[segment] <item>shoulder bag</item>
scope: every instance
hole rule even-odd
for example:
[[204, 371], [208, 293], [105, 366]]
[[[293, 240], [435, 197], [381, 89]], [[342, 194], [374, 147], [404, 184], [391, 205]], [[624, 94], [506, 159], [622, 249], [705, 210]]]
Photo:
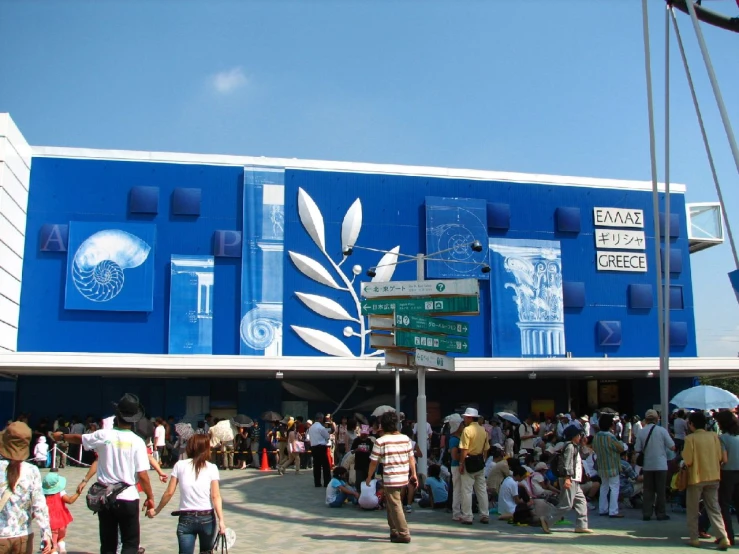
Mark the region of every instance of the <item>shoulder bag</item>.
[[130, 485], [122, 482], [107, 486], [97, 482], [90, 487], [86, 496], [86, 502], [88, 507], [93, 513], [97, 513], [101, 511], [111, 509], [115, 504], [120, 493], [127, 489]]
[[651, 436], [658, 424], [653, 424], [652, 428], [649, 432], [642, 451], [638, 453], [636, 460], [636, 464], [642, 467], [644, 466], [644, 462], [645, 454], [647, 447], [651, 438]]

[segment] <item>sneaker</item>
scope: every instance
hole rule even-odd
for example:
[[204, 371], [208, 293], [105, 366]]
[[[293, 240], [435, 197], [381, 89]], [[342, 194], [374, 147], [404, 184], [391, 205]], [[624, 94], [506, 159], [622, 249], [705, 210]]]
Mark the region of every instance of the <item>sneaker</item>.
[[489, 524], [490, 522], [489, 518], [487, 517], [483, 517], [480, 519], [480, 523], [483, 524]]
[[404, 508], [405, 513], [412, 513], [412, 507], [409, 505], [405, 505]]
[[392, 543], [402, 543], [406, 544], [411, 542], [411, 537], [409, 536], [401, 536], [397, 535], [399, 536], [391, 536], [390, 541]]
[[589, 510], [594, 510], [596, 509], [596, 505], [592, 502], [587, 504]]

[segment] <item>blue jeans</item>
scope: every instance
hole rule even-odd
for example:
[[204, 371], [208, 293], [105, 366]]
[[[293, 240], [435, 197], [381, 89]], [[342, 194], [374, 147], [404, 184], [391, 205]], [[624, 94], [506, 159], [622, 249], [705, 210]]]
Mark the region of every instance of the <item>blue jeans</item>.
[[217, 530], [215, 514], [204, 516], [183, 515], [179, 517], [179, 521], [177, 529], [177, 536], [179, 547], [179, 554], [194, 554], [196, 536], [199, 540], [199, 552], [208, 552], [212, 550], [216, 537]]
[[338, 508], [342, 507], [348, 497], [351, 499], [352, 504], [357, 504], [357, 500], [356, 497], [352, 496], [351, 497], [347, 494], [341, 491], [338, 491], [336, 499], [332, 502], [328, 504], [329, 507], [334, 508]]

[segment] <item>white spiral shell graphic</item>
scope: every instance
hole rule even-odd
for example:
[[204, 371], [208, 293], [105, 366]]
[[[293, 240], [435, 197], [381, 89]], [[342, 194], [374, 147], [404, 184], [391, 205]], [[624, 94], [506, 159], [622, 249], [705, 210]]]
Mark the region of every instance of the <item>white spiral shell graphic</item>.
[[110, 229], [97, 232], [86, 239], [76, 251], [72, 266], [72, 279], [77, 290], [87, 299], [94, 302], [106, 302], [111, 300], [119, 294], [123, 288], [124, 282], [124, 270], [134, 268], [143, 264], [148, 257], [151, 247], [141, 239], [127, 232], [116, 229]]
[[282, 325], [282, 310], [281, 306], [275, 305], [274, 307], [270, 306], [261, 306], [253, 309], [246, 313], [242, 319], [240, 326], [240, 333], [242, 341], [248, 346], [256, 350], [263, 350], [267, 348], [272, 344], [279, 329]]

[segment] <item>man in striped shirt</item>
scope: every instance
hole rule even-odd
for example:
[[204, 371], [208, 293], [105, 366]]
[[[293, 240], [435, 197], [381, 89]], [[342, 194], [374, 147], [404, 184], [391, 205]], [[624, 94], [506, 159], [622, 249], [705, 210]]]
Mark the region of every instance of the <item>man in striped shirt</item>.
[[390, 529], [390, 541], [394, 543], [409, 543], [411, 539], [403, 509], [402, 490], [410, 483], [417, 486], [416, 466], [412, 443], [409, 438], [398, 431], [398, 415], [393, 411], [382, 415], [380, 419], [383, 435], [376, 440], [370, 458], [370, 465], [366, 481], [367, 486], [369, 486], [379, 463], [383, 463], [383, 486], [387, 508], [387, 518]]
[[597, 455], [598, 473], [602, 480], [600, 491], [599, 515], [622, 519], [623, 515], [619, 513], [619, 506], [618, 501], [620, 489], [620, 481], [619, 477], [621, 465], [620, 454], [625, 450], [622, 442], [616, 438], [612, 431], [614, 427], [614, 416], [610, 414], [602, 414], [599, 419], [599, 431], [593, 439], [593, 449]]

